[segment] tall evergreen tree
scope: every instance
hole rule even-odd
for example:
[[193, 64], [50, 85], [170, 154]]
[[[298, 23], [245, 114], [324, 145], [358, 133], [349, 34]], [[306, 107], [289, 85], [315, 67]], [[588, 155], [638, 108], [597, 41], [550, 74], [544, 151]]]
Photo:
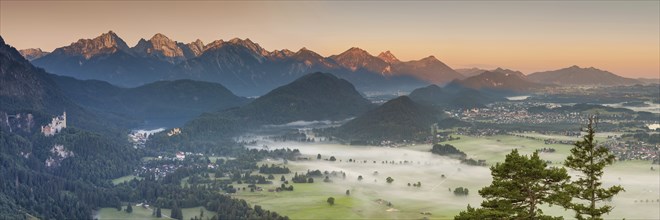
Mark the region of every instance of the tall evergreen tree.
[[602, 215], [611, 212], [614, 207], [607, 205], [598, 207], [597, 203], [602, 201], [611, 199], [613, 196], [624, 190], [621, 186], [614, 186], [607, 188], [602, 187], [601, 178], [605, 167], [614, 163], [615, 156], [611, 154], [607, 148], [601, 146], [597, 146], [594, 140], [595, 136], [595, 130], [594, 126], [597, 122], [597, 118], [593, 116], [589, 118], [586, 130], [587, 134], [584, 136], [582, 141], [577, 141], [571, 151], [571, 155], [568, 156], [564, 164], [567, 167], [580, 173], [578, 179], [565, 186], [566, 191], [570, 193], [572, 197], [579, 201], [567, 203], [566, 207], [574, 210], [576, 213], [575, 217], [578, 219], [602, 219]]
[[460, 213], [454, 219], [554, 219], [554, 217], [543, 215], [543, 211], [539, 207], [539, 205], [548, 204], [563, 204], [570, 198], [567, 193], [561, 191], [563, 185], [567, 183], [570, 177], [565, 169], [553, 167], [548, 168], [546, 162], [540, 159], [536, 152], [529, 157], [520, 154], [514, 149], [511, 153], [507, 155], [504, 163], [498, 163], [491, 168], [493, 180], [490, 186], [487, 186], [480, 190], [479, 194], [486, 199], [481, 203], [482, 208], [473, 208], [468, 206], [467, 210]]
[[130, 203], [128, 203], [126, 210], [127, 213], [132, 213], [133, 209], [132, 208], [132, 204]]
[[181, 209], [179, 207], [177, 202], [175, 202], [174, 205], [171, 210], [170, 218], [181, 220], [183, 219], [183, 217]]

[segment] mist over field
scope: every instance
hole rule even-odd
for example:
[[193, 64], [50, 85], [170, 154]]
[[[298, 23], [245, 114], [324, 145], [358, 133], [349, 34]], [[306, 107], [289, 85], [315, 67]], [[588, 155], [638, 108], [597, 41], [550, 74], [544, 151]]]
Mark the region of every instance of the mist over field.
[[[332, 183], [323, 183], [321, 178], [316, 179], [323, 185], [317, 186], [322, 195], [339, 197], [343, 197], [346, 190], [351, 190], [351, 207], [344, 210], [353, 214], [339, 215], [343, 217], [358, 216], [362, 218], [406, 218], [425, 217], [433, 219], [442, 219], [451, 218], [468, 205], [478, 207], [482, 200], [477, 191], [492, 182], [489, 166], [472, 166], [461, 164], [459, 160], [448, 157], [435, 155], [430, 152], [431, 146], [427, 144], [388, 147], [344, 145], [330, 142], [310, 143], [272, 141], [267, 134], [256, 135], [252, 133], [245, 141], [253, 140], [257, 142], [245, 147], [252, 149], [263, 149], [266, 145], [268, 149], [299, 149], [304, 158], [310, 159], [284, 162], [280, 160], [265, 160], [263, 164], [278, 164], [292, 168], [292, 172], [304, 173], [309, 170], [334, 171], [346, 172], [346, 179], [339, 177], [332, 177]], [[635, 219], [653, 219], [660, 218], [657, 208], [660, 197], [660, 166], [641, 163], [624, 161], [607, 168], [603, 180], [603, 186], [621, 185], [627, 190], [620, 194], [611, 202], [603, 203], [617, 207], [605, 218], [610, 219], [626, 218]], [[239, 194], [239, 197], [269, 207], [286, 210], [290, 216], [306, 217], [296, 215], [297, 212], [320, 205], [310, 201], [319, 196], [310, 194], [308, 200], [303, 199], [306, 195], [292, 195], [295, 199], [279, 198], [275, 203], [263, 202], [249, 195]], [[520, 148], [513, 139], [510, 143], [484, 144], [475, 148], [490, 148], [492, 153], [504, 150], [496, 157], [502, 160], [488, 160], [489, 164], [502, 162], [507, 149]], [[556, 215], [572, 218], [573, 212], [556, 206], [543, 208], [547, 214]], [[555, 154], [542, 153], [541, 157], [551, 160], [564, 161], [567, 151]], [[452, 191], [459, 186], [470, 189], [469, 197], [456, 197]], [[379, 198], [393, 203], [392, 207], [377, 205]], [[543, 146], [543, 143], [534, 143], [530, 148], [536, 149]], [[411, 187], [406, 184], [422, 183], [422, 187]], [[392, 177], [394, 182], [386, 184], [386, 177]], [[568, 172], [575, 178], [579, 175], [572, 170]], [[336, 157], [336, 161], [327, 161], [332, 156]], [[362, 181], [357, 180], [358, 175], [364, 177]], [[321, 160], [316, 159], [318, 153], [322, 156]], [[422, 215], [426, 211], [433, 215]], [[609, 134], [598, 135], [603, 138]], [[295, 187], [302, 185], [294, 183]], [[631, 209], [638, 210], [630, 213]]]

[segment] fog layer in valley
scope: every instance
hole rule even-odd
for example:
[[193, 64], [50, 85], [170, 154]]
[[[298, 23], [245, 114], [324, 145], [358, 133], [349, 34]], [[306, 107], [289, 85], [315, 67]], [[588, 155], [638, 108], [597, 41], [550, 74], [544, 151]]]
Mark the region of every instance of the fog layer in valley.
[[[273, 142], [265, 136], [252, 135], [241, 139], [257, 141], [248, 148], [264, 149], [266, 145], [269, 149], [285, 148], [298, 149], [307, 160], [288, 161], [286, 166], [292, 169], [292, 174], [286, 177], [293, 176], [293, 171], [303, 175], [307, 170], [342, 171], [346, 173], [346, 179], [339, 176], [331, 178], [332, 183], [324, 183], [320, 177], [308, 187], [319, 187], [318, 197], [324, 196], [343, 197], [346, 190], [351, 190], [352, 202], [350, 210], [360, 217], [373, 218], [451, 218], [469, 204], [478, 207], [482, 199], [477, 193], [479, 189], [491, 183], [490, 167], [469, 166], [460, 164], [458, 160], [429, 153], [431, 145], [425, 145], [396, 148], [365, 146], [350, 146], [332, 143]], [[616, 196], [611, 203], [615, 208], [607, 218], [650, 219], [660, 219], [659, 206], [660, 172], [657, 164], [652, 172], [650, 162], [631, 161], [618, 163], [607, 168], [604, 178], [604, 186], [619, 184], [627, 190]], [[278, 202], [301, 207], [317, 201], [307, 201], [305, 194], [295, 194], [296, 199], [288, 200], [285, 191], [278, 195]], [[543, 210], [550, 215], [562, 215], [568, 218], [574, 217], [572, 211], [555, 206]], [[467, 197], [456, 196], [451, 191], [458, 187], [467, 187], [470, 193]], [[283, 164], [283, 161], [268, 160], [263, 163]], [[395, 180], [390, 184], [386, 183], [386, 177], [391, 177]], [[392, 202], [392, 206], [381, 205], [382, 201]], [[422, 187], [407, 186], [420, 182]], [[328, 160], [332, 155], [337, 159], [333, 162]], [[274, 184], [279, 185], [279, 174]], [[318, 160], [316, 155], [321, 153], [322, 159]], [[364, 180], [358, 181], [358, 176], [362, 176]], [[309, 200], [318, 199], [310, 195]], [[492, 164], [498, 161], [487, 161]], [[269, 207], [277, 211], [277, 207]], [[293, 184], [297, 187], [302, 184]]]

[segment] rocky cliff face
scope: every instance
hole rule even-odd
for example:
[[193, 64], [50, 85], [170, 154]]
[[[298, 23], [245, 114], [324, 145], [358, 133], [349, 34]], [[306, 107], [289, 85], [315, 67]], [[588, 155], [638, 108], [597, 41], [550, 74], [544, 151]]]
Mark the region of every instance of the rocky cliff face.
[[26, 59], [30, 61], [40, 58], [50, 53], [50, 52], [43, 51], [39, 48], [28, 48], [30, 49], [25, 49], [19, 50], [19, 53]]
[[190, 53], [187, 57], [186, 54], [181, 46], [185, 46], [187, 45], [182, 45], [170, 39], [162, 34], [158, 33], [148, 40], [141, 39], [136, 46], [130, 49], [138, 56], [153, 58], [165, 61], [171, 63], [178, 63], [182, 61], [195, 56], [194, 53]]
[[62, 54], [74, 56], [79, 55], [87, 59], [91, 58], [98, 55], [110, 54], [114, 53], [118, 51], [130, 52], [130, 49], [124, 41], [120, 38], [113, 32], [109, 31], [93, 39], [81, 39], [74, 43], [68, 46], [59, 48], [53, 51], [53, 54]]

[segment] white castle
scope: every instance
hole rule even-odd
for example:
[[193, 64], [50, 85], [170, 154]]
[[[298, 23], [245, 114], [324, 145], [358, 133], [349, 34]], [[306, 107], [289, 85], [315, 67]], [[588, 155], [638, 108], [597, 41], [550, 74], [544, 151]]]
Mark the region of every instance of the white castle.
[[46, 136], [52, 136], [57, 133], [61, 131], [64, 128], [66, 128], [66, 112], [63, 112], [63, 115], [54, 117], [51, 122], [52, 123], [42, 126], [41, 127], [41, 132]]

